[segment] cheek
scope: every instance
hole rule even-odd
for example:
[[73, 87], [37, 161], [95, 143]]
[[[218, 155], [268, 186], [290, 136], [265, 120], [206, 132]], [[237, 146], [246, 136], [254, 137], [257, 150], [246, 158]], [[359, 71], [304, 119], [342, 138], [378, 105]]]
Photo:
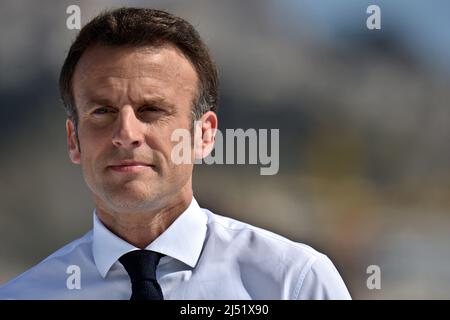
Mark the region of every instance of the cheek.
[[[193, 146], [193, 141], [194, 137], [192, 136], [193, 132], [193, 123], [187, 117], [183, 117], [183, 119], [180, 119], [169, 128], [165, 134], [166, 136], [167, 145], [170, 145], [171, 148], [180, 143], [180, 136], [187, 140], [186, 142], [189, 146]], [[174, 138], [172, 142], [172, 136], [175, 137]]]
[[158, 127], [160, 128], [155, 128], [151, 130], [147, 136], [147, 144], [150, 148], [158, 153], [163, 157], [165, 162], [169, 162], [171, 158], [172, 151], [174, 147], [178, 142], [176, 141], [172, 141], [172, 134], [175, 129], [172, 127], [163, 127], [165, 128]]
[[189, 180], [192, 175], [193, 165], [181, 164], [177, 164], [179, 165], [172, 164], [172, 166], [168, 172], [167, 176], [165, 178], [165, 183], [175, 190], [180, 188], [184, 186]]
[[84, 175], [86, 179], [91, 180], [97, 174], [95, 174], [97, 170], [95, 166], [97, 162], [96, 160], [95, 162], [95, 154], [93, 154], [93, 150], [91, 150], [86, 146], [83, 148], [82, 146], [81, 159], [81, 164]]
[[[174, 136], [173, 141], [169, 137], [164, 145], [164, 156], [168, 166], [179, 172], [185, 171], [191, 169], [194, 163], [195, 159], [193, 140], [193, 138], [190, 132], [186, 131], [185, 135], [182, 136], [178, 135]], [[174, 159], [171, 158], [174, 157]]]
[[91, 136], [87, 133], [84, 133], [84, 135], [80, 136], [80, 140], [81, 154], [80, 152], [81, 160], [81, 164], [86, 174], [91, 175], [98, 170], [102, 163], [101, 159], [102, 151], [105, 145], [105, 139], [99, 135]]

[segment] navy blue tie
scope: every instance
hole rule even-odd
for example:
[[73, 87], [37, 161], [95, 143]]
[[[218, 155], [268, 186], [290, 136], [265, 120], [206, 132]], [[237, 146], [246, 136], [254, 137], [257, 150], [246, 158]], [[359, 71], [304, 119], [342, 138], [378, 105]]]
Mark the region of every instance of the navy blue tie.
[[130, 300], [164, 300], [162, 291], [156, 279], [156, 268], [162, 255], [163, 254], [148, 250], [134, 250], [123, 255], [119, 260], [125, 268], [129, 275], [132, 286], [132, 294]]

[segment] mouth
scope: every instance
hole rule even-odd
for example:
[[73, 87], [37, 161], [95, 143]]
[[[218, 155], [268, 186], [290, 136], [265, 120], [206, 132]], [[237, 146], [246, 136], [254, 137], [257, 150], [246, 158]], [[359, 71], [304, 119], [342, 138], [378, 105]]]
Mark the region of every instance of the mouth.
[[127, 173], [136, 172], [140, 172], [146, 170], [155, 168], [154, 167], [154, 166], [150, 164], [142, 162], [130, 161], [122, 161], [115, 164], [108, 166], [107, 168], [112, 170], [116, 172]]

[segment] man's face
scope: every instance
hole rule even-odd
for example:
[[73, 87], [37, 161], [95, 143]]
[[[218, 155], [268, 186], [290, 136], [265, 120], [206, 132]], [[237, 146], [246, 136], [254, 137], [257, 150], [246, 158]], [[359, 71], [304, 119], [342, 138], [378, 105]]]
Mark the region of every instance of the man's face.
[[67, 122], [70, 155], [73, 162], [81, 164], [85, 180], [98, 204], [116, 212], [142, 212], [164, 206], [174, 197], [191, 190], [192, 164], [175, 165], [171, 160], [172, 147], [177, 143], [171, 141], [172, 132], [176, 129], [182, 128], [190, 130], [192, 125], [192, 104], [197, 91], [198, 78], [194, 67], [175, 46], [167, 44], [156, 48], [150, 47], [138, 48], [95, 46], [90, 48], [84, 53], [76, 67], [73, 79], [73, 91], [79, 117], [78, 126], [78, 134], [81, 152], [73, 145], [75, 135], [71, 121]]

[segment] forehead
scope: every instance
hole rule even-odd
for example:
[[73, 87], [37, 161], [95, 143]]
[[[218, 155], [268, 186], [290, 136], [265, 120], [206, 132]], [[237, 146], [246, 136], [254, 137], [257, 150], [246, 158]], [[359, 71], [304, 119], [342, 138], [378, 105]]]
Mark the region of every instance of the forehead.
[[134, 98], [138, 99], [144, 95], [154, 95], [168, 99], [192, 99], [197, 91], [198, 77], [193, 65], [176, 46], [168, 43], [157, 47], [113, 47], [97, 45], [88, 48], [79, 61], [76, 67], [73, 78], [73, 90], [76, 101], [106, 96], [111, 99]]

